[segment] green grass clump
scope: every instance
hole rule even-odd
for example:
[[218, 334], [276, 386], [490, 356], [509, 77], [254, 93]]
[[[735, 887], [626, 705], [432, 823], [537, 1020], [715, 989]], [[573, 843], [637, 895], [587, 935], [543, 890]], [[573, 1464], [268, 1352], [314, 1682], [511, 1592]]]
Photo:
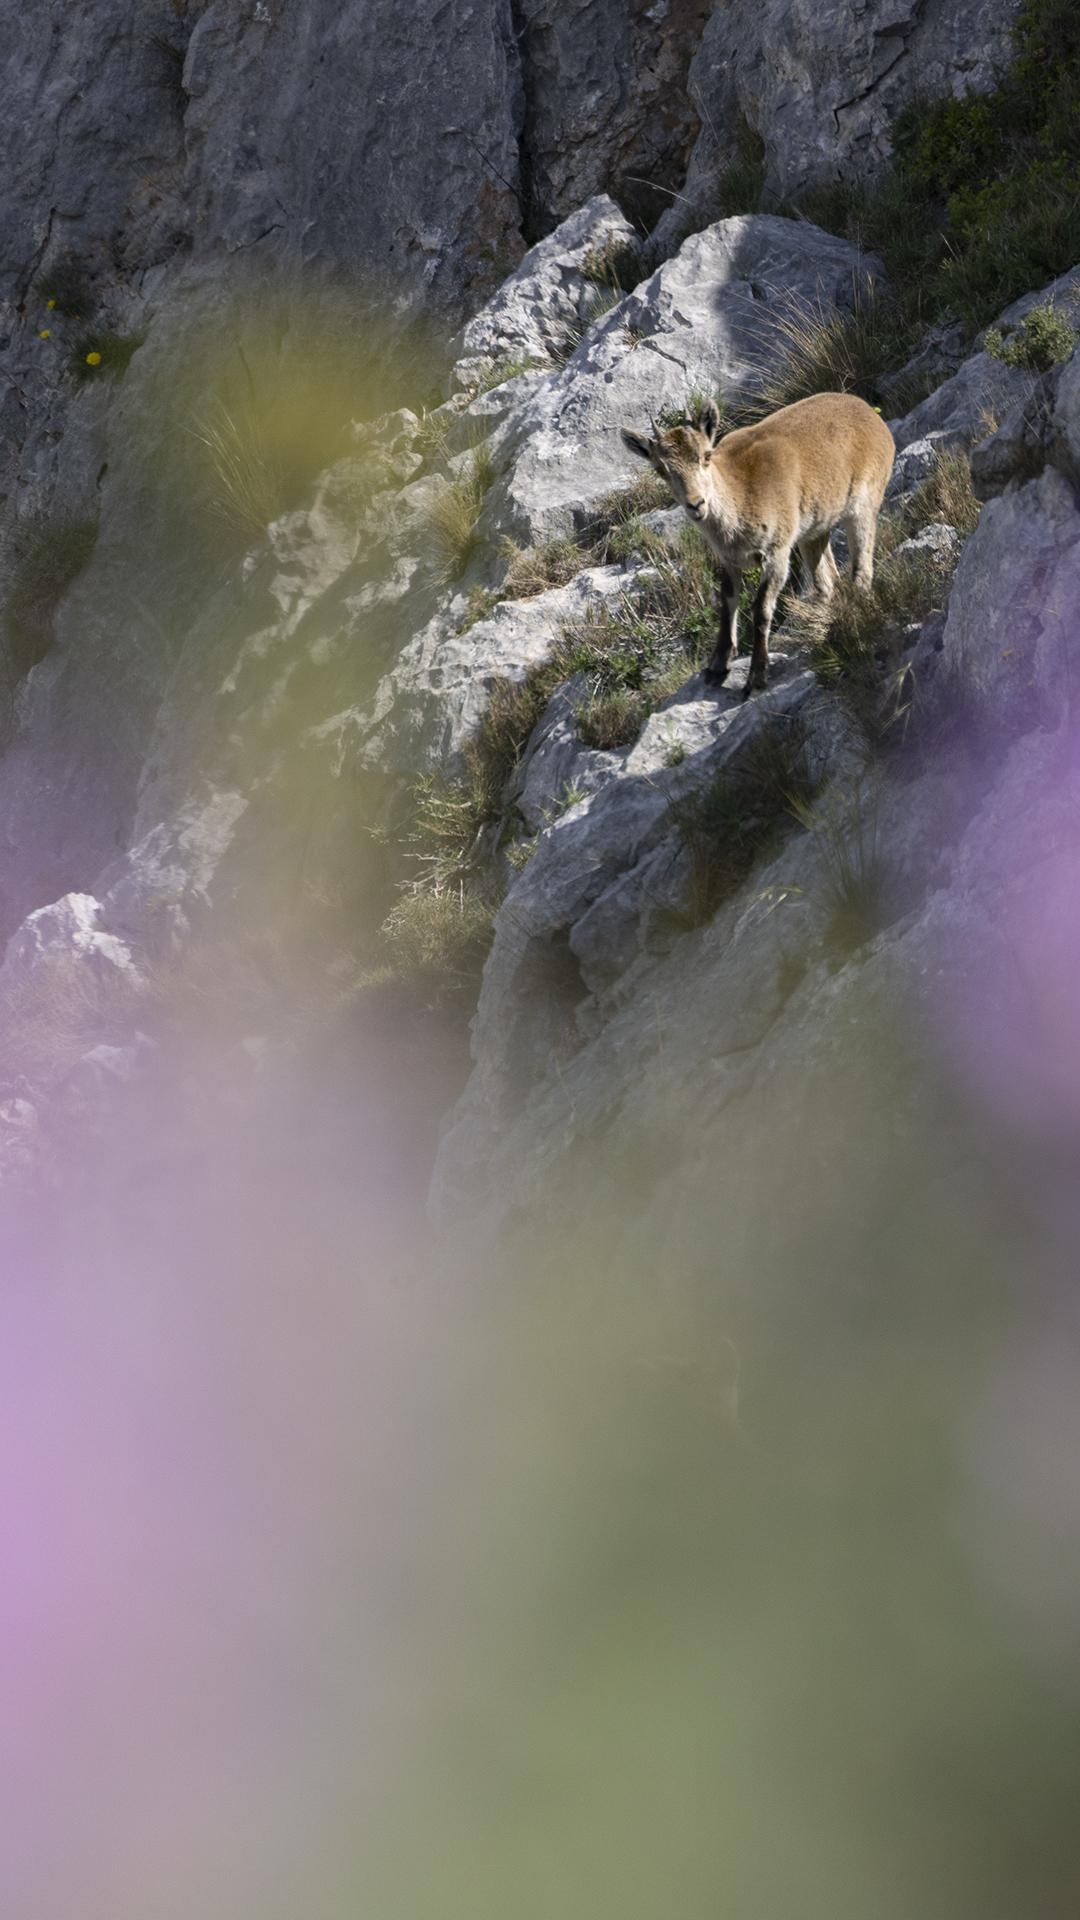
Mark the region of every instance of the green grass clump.
[[867, 189], [840, 184], [804, 195], [799, 209], [816, 221], [880, 252], [886, 263], [897, 319], [913, 330], [922, 322], [954, 316], [974, 332], [1019, 295], [1069, 270], [1080, 258], [1080, 13], [1071, 0], [1024, 0], [1013, 29], [1013, 60], [990, 93], [912, 104], [896, 122], [893, 165], [881, 181]]
[[559, 537], [524, 550], [509, 538], [503, 542], [507, 565], [500, 597], [513, 600], [533, 597], [551, 588], [568, 584], [583, 568], [625, 561], [635, 551], [653, 558], [666, 550], [663, 542], [657, 542], [642, 522], [642, 514], [671, 503], [669, 490], [659, 476], [647, 473], [628, 487], [605, 495], [592, 510], [589, 518], [575, 534]]
[[628, 486], [611, 491], [595, 503], [578, 534], [579, 543], [599, 557], [597, 563], [601, 564], [607, 559], [608, 542], [612, 533], [627, 522], [656, 509], [673, 505], [670, 490], [658, 474], [648, 469]]
[[420, 416], [415, 444], [425, 463], [442, 462], [447, 458], [452, 421], [446, 410], [424, 408]]
[[998, 327], [987, 330], [984, 342], [985, 350], [993, 357], [1012, 367], [1036, 373], [1048, 372], [1053, 366], [1069, 358], [1074, 350], [1079, 336], [1071, 323], [1051, 302], [1031, 309], [1018, 326], [1004, 336]]
[[28, 672], [51, 648], [56, 614], [70, 587], [89, 562], [97, 540], [98, 526], [96, 519], [40, 519], [22, 523], [15, 534], [13, 571], [5, 609], [5, 633], [8, 657], [18, 675]]
[[483, 443], [468, 455], [460, 471], [448, 479], [425, 507], [422, 518], [424, 530], [430, 543], [432, 571], [441, 583], [447, 584], [459, 578], [476, 552], [479, 544], [479, 523], [494, 472], [490, 449]]
[[459, 634], [465, 633], [480, 621], [487, 619], [501, 602], [503, 596], [493, 590], [478, 585], [471, 588], [467, 598], [465, 614], [458, 627]]
[[615, 750], [631, 744], [636, 740], [651, 709], [644, 692], [621, 685], [606, 692], [600, 691], [591, 694], [575, 708], [575, 722], [579, 737], [586, 746], [600, 750]]
[[906, 676], [900, 664], [909, 629], [944, 604], [954, 565], [927, 553], [880, 552], [871, 590], [858, 590], [849, 572], [842, 573], [832, 598], [826, 602], [813, 598], [794, 600], [789, 607], [783, 624], [783, 644], [809, 647], [819, 680], [838, 692], [863, 737], [873, 745], [881, 744], [906, 713]]
[[810, 770], [805, 727], [800, 715], [770, 715], [757, 724], [734, 763], [722, 769], [707, 788], [672, 803], [672, 820], [689, 861], [690, 887], [686, 923], [693, 926], [705, 925], [745, 878], [755, 863], [775, 848], [802, 805], [808, 804], [816, 789]]
[[[704, 407], [710, 404], [715, 406], [722, 421], [728, 409], [728, 399], [722, 388], [718, 387], [711, 390], [695, 386], [689, 389], [685, 401], [681, 404], [669, 403], [660, 407], [655, 416], [655, 425], [664, 431], [678, 425], [695, 424], [699, 418]], [[732, 419], [727, 425], [736, 424]]]
[[606, 562], [623, 563], [635, 555], [649, 561], [657, 561], [670, 551], [662, 535], [649, 528], [641, 515], [634, 515], [611, 529], [605, 536], [604, 549]]

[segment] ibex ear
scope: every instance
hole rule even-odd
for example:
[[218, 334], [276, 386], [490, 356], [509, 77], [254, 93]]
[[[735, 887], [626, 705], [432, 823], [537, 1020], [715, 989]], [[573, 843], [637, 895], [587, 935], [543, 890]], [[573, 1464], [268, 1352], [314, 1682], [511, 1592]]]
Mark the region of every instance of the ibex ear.
[[718, 407], [711, 401], [705, 404], [700, 410], [697, 421], [698, 428], [707, 438], [714, 447], [720, 437], [721, 427], [721, 419]]
[[645, 460], [651, 461], [656, 447], [656, 442], [641, 434], [629, 429], [623, 428], [620, 433], [624, 444], [632, 453]]

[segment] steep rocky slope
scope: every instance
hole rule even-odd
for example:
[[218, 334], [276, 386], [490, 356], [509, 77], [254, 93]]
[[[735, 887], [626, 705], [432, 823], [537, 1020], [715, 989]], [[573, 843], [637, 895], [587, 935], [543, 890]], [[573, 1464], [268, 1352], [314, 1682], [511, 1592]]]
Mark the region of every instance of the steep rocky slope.
[[[872, 175], [910, 98], [990, 83], [1014, 5], [491, 1], [425, 10], [373, 0], [168, 0], [19, 10], [0, 0], [7, 58], [0, 348], [0, 1228], [5, 1674], [0, 1886], [17, 1919], [494, 1920], [510, 1913], [651, 1920], [660, 1912], [985, 1920], [1075, 1913], [1078, 953], [1080, 356], [1037, 374], [959, 322], [911, 331], [868, 385], [900, 447], [881, 537], [877, 627], [846, 655], [794, 586], [777, 627], [768, 689], [744, 702], [745, 656], [719, 692], [700, 677], [716, 618], [700, 542], [619, 437], [715, 394], [735, 414], [788, 374], [792, 323], [842, 343], [913, 304], [871, 251], [776, 204], [805, 184]], [[1000, 315], [1006, 349], [1034, 307], [1076, 320], [1080, 267]]]
[[[159, 494], [162, 534], [139, 586], [147, 518], [157, 443], [137, 430], [163, 378], [151, 337], [118, 391], [108, 428], [121, 441], [104, 484], [103, 537], [59, 614], [59, 645], [33, 669], [18, 695], [19, 732], [0, 765], [10, 849], [6, 897], [15, 919], [30, 911], [0, 974], [9, 1032], [24, 1075], [11, 1097], [47, 1105], [88, 1052], [84, 1022], [40, 1060], [13, 1042], [38, 997], [46, 1008], [58, 965], [74, 969], [132, 1075], [147, 1071], [154, 1050], [130, 1036], [152, 1022], [157, 984], [194, 944], [224, 956], [246, 920], [274, 939], [299, 914], [313, 943], [369, 945], [373, 932], [369, 826], [381, 820], [395, 837], [410, 783], [458, 777], [493, 697], [554, 659], [564, 632], [649, 590], [666, 542], [678, 569], [677, 515], [651, 515], [605, 562], [588, 550], [595, 513], [635, 477], [618, 428], [715, 388], [736, 402], [776, 357], [785, 313], [849, 309], [879, 265], [807, 223], [762, 216], [725, 220], [688, 239], [670, 261], [595, 317], [591, 260], [634, 239], [613, 203], [599, 197], [538, 246], [463, 333], [449, 401], [423, 421], [407, 408], [353, 434], [352, 451], [319, 477], [307, 505], [278, 519], [242, 561], [195, 572], [200, 533], [168, 524], [175, 494]], [[515, 876], [493, 840], [480, 858], [504, 891], [475, 1026], [476, 1071], [439, 1157], [440, 1207], [513, 1211], [558, 1151], [622, 1105], [645, 1071], [636, 1047], [662, 997], [696, 1053], [695, 976], [720, 1005], [745, 1086], [757, 1045], [784, 1050], [787, 1020], [812, 1031], [816, 991], [837, 1006], [835, 960], [819, 946], [834, 839], [857, 833], [866, 776], [837, 695], [823, 695], [805, 659], [785, 657], [781, 628], [774, 689], [744, 706], [740, 662], [719, 698], [688, 673], [629, 743], [585, 744], [575, 716], [583, 693], [573, 678], [538, 715], [500, 804], [525, 863]], [[750, 878], [705, 932], [683, 934], [695, 879], [677, 820], [779, 718], [798, 728], [823, 795], [817, 822]], [[1032, 377], [978, 351], [899, 423], [894, 501], [908, 500], [947, 450], [972, 445], [1031, 390]], [[942, 781], [934, 765], [874, 777], [874, 863], [889, 871], [901, 928], [881, 936], [898, 971], [915, 902], [946, 887], [943, 847], [926, 866]], [[906, 643], [922, 702], [946, 684], [971, 593], [989, 594], [1002, 547], [980, 533], [967, 551], [943, 643], [939, 623]], [[474, 468], [482, 444], [489, 478], [458, 579], [443, 581], [430, 514]], [[504, 542], [535, 551], [571, 542], [568, 580], [516, 598]], [[847, 970], [861, 993], [873, 965], [861, 952]], [[115, 664], [104, 674], [96, 634], [109, 631]], [[1004, 315], [1006, 329], [1047, 293], [1043, 289]], [[829, 831], [831, 778], [844, 822]], [[1072, 297], [1068, 277], [1049, 292], [1061, 303]], [[74, 750], [65, 731], [76, 712], [81, 724]], [[943, 553], [956, 535], [930, 529]], [[711, 1057], [725, 1055], [714, 1020]]]

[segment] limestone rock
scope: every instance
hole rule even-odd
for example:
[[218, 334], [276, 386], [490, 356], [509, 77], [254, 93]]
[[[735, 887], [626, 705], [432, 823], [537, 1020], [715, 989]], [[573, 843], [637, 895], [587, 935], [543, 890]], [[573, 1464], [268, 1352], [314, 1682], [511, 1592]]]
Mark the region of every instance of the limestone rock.
[[795, 305], [850, 307], [873, 262], [846, 243], [806, 223], [762, 215], [727, 219], [685, 241], [679, 252], [589, 331], [564, 369], [540, 383], [517, 414], [508, 446], [512, 468], [495, 501], [500, 527], [528, 544], [587, 521], [589, 505], [640, 473], [640, 463], [621, 445], [620, 428], [627, 424], [644, 424], [664, 406], [684, 407], [693, 390], [738, 392], [752, 387], [777, 348], [776, 320]]
[[454, 391], [466, 391], [501, 362], [527, 360], [547, 365], [566, 356], [586, 325], [597, 294], [597, 281], [584, 270], [590, 259], [598, 265], [611, 254], [622, 262], [638, 258], [638, 237], [611, 197], [601, 194], [588, 201], [529, 252], [491, 300], [470, 319], [461, 337], [451, 382]]
[[584, 568], [567, 586], [552, 589], [526, 601], [503, 601], [486, 617], [462, 629], [463, 601], [457, 600], [448, 611], [437, 614], [403, 650], [391, 674], [380, 684], [373, 707], [357, 724], [360, 764], [411, 777], [427, 771], [456, 769], [464, 743], [475, 732], [498, 678], [520, 679], [551, 656], [563, 626], [609, 598], [626, 591], [635, 575], [623, 567]]

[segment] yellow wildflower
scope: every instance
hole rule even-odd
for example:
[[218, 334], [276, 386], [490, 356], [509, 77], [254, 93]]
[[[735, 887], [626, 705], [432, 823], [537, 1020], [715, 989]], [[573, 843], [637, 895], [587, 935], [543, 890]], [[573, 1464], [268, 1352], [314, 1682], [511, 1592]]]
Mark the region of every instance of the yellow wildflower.
[[48, 340], [50, 337], [50, 329], [41, 329], [39, 337], [44, 340]]
[[47, 309], [50, 311], [54, 310], [56, 306], [56, 301], [55, 297], [50, 297], [46, 303]]
[[100, 366], [102, 362], [102, 354], [95, 350], [90, 352], [86, 356], [86, 364], [92, 367]]

